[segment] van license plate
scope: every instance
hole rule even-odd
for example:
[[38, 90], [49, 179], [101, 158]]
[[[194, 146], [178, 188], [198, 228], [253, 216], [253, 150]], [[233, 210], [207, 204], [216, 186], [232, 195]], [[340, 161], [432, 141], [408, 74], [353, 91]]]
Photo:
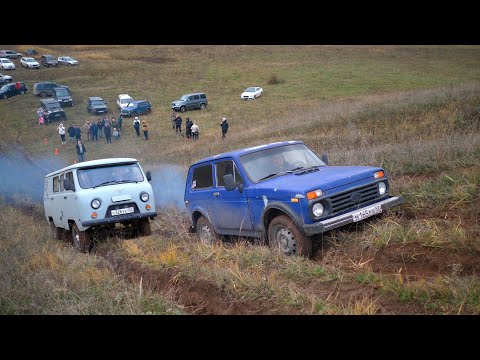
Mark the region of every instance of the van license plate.
[[352, 214], [353, 220], [353, 222], [357, 222], [364, 219], [382, 212], [382, 208], [381, 205], [375, 205], [375, 206], [367, 208]]
[[130, 208], [118, 209], [111, 210], [111, 215], [113, 216], [125, 214], [129, 213], [133, 213], [134, 211], [134, 207], [128, 207]]

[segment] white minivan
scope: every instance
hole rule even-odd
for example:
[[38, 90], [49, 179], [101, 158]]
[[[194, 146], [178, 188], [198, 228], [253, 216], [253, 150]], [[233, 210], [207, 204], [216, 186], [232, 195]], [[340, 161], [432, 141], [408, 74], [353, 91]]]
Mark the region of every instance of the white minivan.
[[74, 246], [83, 251], [88, 252], [92, 247], [94, 234], [101, 229], [113, 230], [117, 224], [138, 231], [143, 236], [152, 234], [150, 221], [156, 216], [154, 195], [152, 187], [149, 182], [151, 178], [150, 172], [144, 173], [138, 161], [132, 158], [110, 158], [77, 163], [45, 175], [44, 192], [44, 205], [46, 220], [51, 226], [57, 239], [61, 239], [66, 236], [71, 238]]

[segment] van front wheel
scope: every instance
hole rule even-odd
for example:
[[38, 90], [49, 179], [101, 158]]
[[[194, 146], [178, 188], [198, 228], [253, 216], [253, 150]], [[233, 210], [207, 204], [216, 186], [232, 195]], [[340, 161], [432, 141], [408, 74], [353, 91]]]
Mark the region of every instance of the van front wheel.
[[63, 240], [65, 235], [65, 233], [64, 229], [56, 227], [53, 221], [51, 221], [50, 224], [51, 231], [53, 235], [56, 240]]
[[268, 243], [271, 249], [279, 251], [284, 254], [290, 256], [301, 255], [309, 258], [312, 253], [312, 239], [304, 235], [295, 224], [292, 219], [285, 215], [281, 215], [273, 219], [270, 223], [268, 229]]
[[140, 220], [139, 227], [139, 232], [140, 236], [148, 236], [152, 234], [151, 224], [148, 218]]
[[88, 231], [80, 231], [75, 223], [72, 226], [72, 238], [73, 246], [77, 249], [83, 252], [90, 252], [92, 246], [91, 235]]

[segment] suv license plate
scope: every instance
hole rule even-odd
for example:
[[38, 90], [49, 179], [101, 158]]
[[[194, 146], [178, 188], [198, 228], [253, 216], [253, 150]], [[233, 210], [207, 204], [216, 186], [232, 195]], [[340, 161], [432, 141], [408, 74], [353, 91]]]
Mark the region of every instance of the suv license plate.
[[130, 208], [118, 209], [111, 210], [111, 215], [113, 216], [125, 214], [129, 213], [133, 213], [134, 211], [134, 207], [128, 207]]
[[381, 205], [375, 205], [375, 206], [367, 208], [352, 214], [353, 220], [353, 222], [357, 222], [364, 219], [382, 212], [382, 208]]

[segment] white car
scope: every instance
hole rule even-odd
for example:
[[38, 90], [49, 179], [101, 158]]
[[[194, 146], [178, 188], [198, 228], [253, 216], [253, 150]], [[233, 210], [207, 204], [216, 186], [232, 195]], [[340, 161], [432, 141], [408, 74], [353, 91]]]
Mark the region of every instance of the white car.
[[22, 57], [20, 61], [20, 62], [23, 67], [30, 68], [34, 68], [39, 69], [40, 67], [40, 65], [34, 58], [30, 57]]
[[4, 70], [13, 70], [15, 69], [15, 65], [10, 59], [6, 58], [0, 58], [0, 67]]
[[241, 95], [241, 99], [244, 100], [253, 100], [259, 97], [263, 94], [263, 89], [260, 87], [248, 87]]
[[132, 97], [127, 94], [119, 94], [117, 98], [117, 104], [120, 110], [126, 108], [129, 103], [134, 101]]
[[8, 75], [5, 75], [0, 73], [0, 85], [2, 85], [12, 82], [12, 77]]
[[78, 61], [71, 57], [67, 56], [60, 56], [59, 58], [58, 56], [58, 61], [60, 64], [73, 66], [74, 65], [78, 65], [79, 63]]

